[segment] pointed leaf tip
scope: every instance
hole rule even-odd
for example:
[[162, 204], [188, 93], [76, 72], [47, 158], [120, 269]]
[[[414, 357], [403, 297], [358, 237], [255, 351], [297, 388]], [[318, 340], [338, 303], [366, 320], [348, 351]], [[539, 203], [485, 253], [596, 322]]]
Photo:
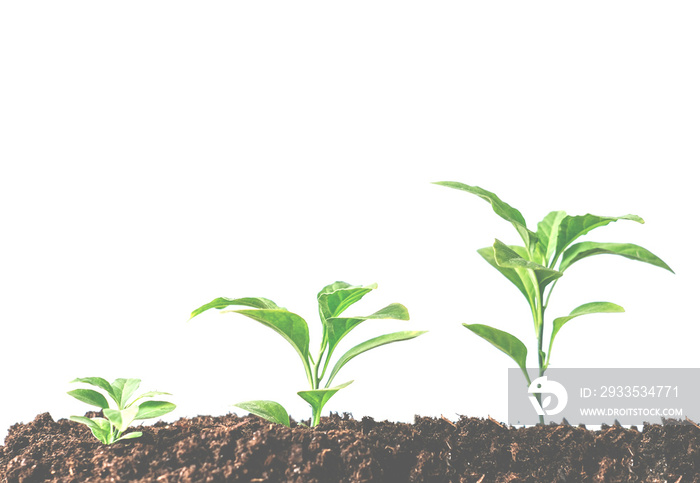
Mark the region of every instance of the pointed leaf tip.
[[298, 391], [297, 394], [314, 408], [318, 414], [320, 413], [325, 405], [330, 399], [334, 395], [341, 389], [343, 389], [355, 381], [353, 380], [347, 382], [331, 388]]
[[516, 362], [524, 373], [526, 370], [527, 348], [518, 338], [507, 332], [482, 324], [468, 324], [464, 323], [463, 326], [487, 341], [510, 357]]
[[563, 255], [559, 270], [563, 272], [574, 263], [578, 261], [595, 255], [604, 254], [609, 254], [618, 255], [632, 260], [644, 262], [675, 273], [664, 261], [643, 247], [634, 244], [624, 243], [581, 242], [573, 245], [566, 250]]

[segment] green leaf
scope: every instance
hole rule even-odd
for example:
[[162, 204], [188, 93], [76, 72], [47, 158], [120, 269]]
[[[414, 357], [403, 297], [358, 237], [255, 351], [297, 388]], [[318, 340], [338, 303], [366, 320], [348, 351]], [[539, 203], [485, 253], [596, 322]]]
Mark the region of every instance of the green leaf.
[[525, 243], [529, 250], [533, 247], [537, 240], [537, 235], [526, 228], [526, 222], [522, 214], [516, 209], [501, 200], [496, 194], [475, 186], [470, 186], [459, 182], [445, 181], [443, 182], [435, 182], [435, 184], [471, 193], [481, 198], [490, 203], [495, 213], [504, 219], [512, 223]]
[[252, 298], [254, 297], [232, 299], [223, 297], [219, 298], [215, 299], [211, 302], [200, 307], [192, 312], [190, 319], [212, 308], [221, 309], [234, 305], [251, 307], [261, 309], [283, 309], [270, 300], [263, 298]]
[[309, 344], [309, 333], [308, 326], [305, 320], [296, 314], [290, 312], [285, 309], [260, 309], [258, 310], [239, 310], [233, 311], [253, 319], [274, 330], [287, 340], [295, 349], [299, 354], [306, 367], [308, 366]]
[[128, 401], [139, 387], [142, 380], [134, 378], [129, 378], [131, 379], [127, 379], [123, 387], [121, 402], [121, 406], [122, 408], [126, 406]]
[[619, 255], [629, 259], [648, 263], [667, 270], [674, 273], [670, 267], [658, 257], [644, 248], [635, 244], [615, 243], [582, 242], [572, 246], [564, 252], [563, 258], [559, 268], [562, 273], [574, 263], [580, 260], [594, 255], [605, 254], [610, 254]]
[[73, 383], [84, 383], [89, 384], [102, 389], [106, 391], [111, 398], [113, 398], [118, 405], [118, 401], [115, 397], [111, 384], [106, 380], [102, 378], [98, 377], [89, 377], [85, 378], [77, 378], [70, 382]]
[[572, 319], [582, 315], [601, 313], [617, 313], [624, 312], [624, 308], [616, 304], [608, 302], [593, 302], [584, 304], [576, 308], [567, 316], [556, 318], [553, 322], [553, 329], [550, 341], [550, 352], [551, 350], [552, 341], [562, 326]]
[[643, 224], [644, 220], [639, 216], [630, 214], [618, 217], [607, 217], [588, 214], [581, 216], [567, 216], [562, 219], [560, 223], [555, 254], [555, 261], [573, 241], [594, 229], [619, 220], [631, 220]]
[[562, 221], [566, 216], [565, 211], [552, 211], [539, 223], [537, 232], [538, 242], [542, 248], [546, 261], [547, 265], [556, 251], [559, 228]]
[[103, 418], [97, 418], [93, 419], [81, 416], [70, 416], [69, 419], [71, 420], [85, 425], [92, 429], [94, 428], [101, 431], [101, 426], [97, 423], [96, 419], [101, 419]]
[[111, 384], [112, 388], [112, 393], [116, 403], [117, 403], [119, 409], [124, 409], [128, 400], [138, 388], [141, 382], [141, 379], [134, 379], [118, 378]]
[[412, 339], [428, 331], [401, 331], [380, 336], [366, 341], [357, 345], [349, 350], [338, 359], [330, 374], [326, 385], [329, 386], [337, 373], [345, 364], [355, 357], [367, 351], [390, 343]]
[[337, 317], [350, 306], [358, 301], [368, 293], [377, 288], [377, 284], [373, 284], [366, 286], [353, 286], [344, 282], [339, 281], [324, 287], [317, 296], [319, 311], [322, 317], [326, 319], [333, 317]]
[[512, 248], [506, 245], [502, 242], [496, 239], [493, 246], [494, 250], [495, 261], [499, 266], [507, 268], [533, 270], [541, 291], [550, 283], [563, 275], [560, 271], [554, 270], [526, 259], [523, 256], [525, 252], [518, 253]]
[[242, 409], [267, 420], [277, 424], [281, 424], [285, 426], [290, 427], [289, 415], [283, 406], [276, 402], [267, 400], [255, 400], [234, 404], [234, 406]]
[[536, 303], [536, 290], [532, 279], [526, 270], [502, 267], [496, 262], [493, 245], [477, 250], [477, 251], [489, 264], [497, 270], [516, 286], [525, 297], [532, 308]]
[[111, 426], [108, 420], [101, 418], [88, 418], [80, 416], [70, 416], [70, 420], [83, 424], [89, 427], [93, 435], [97, 439], [104, 444], [110, 444], [109, 440], [110, 428]]
[[115, 442], [118, 441], [132, 439], [138, 438], [142, 436], [144, 434], [141, 432], [132, 432], [124, 435], [117, 439]]
[[150, 391], [140, 395], [133, 401], [128, 405], [130, 406], [134, 404], [138, 401], [145, 398], [152, 397], [160, 395], [173, 395], [170, 393], [158, 391]]
[[323, 408], [330, 398], [334, 395], [341, 389], [346, 387], [355, 381], [350, 381], [331, 388], [299, 391], [297, 394], [314, 408], [314, 414], [320, 414], [322, 412]]
[[125, 431], [130, 426], [138, 412], [139, 408], [134, 406], [128, 408], [119, 410], [109, 409], [103, 409], [103, 413], [108, 420], [121, 432]]
[[405, 306], [397, 303], [389, 305], [370, 315], [350, 318], [344, 318], [332, 317], [327, 319], [326, 322], [328, 336], [329, 352], [327, 357], [330, 358], [335, 348], [342, 338], [358, 325], [366, 320], [375, 319], [384, 319], [409, 320], [409, 313]]
[[100, 393], [96, 391], [89, 389], [76, 389], [66, 393], [77, 399], [88, 404], [102, 408], [102, 409], [109, 408], [109, 404], [105, 397]]
[[411, 319], [410, 318], [407, 308], [401, 304], [397, 303], [393, 303], [377, 311], [370, 315], [361, 317], [367, 319], [387, 319], [402, 320], [406, 321]]
[[176, 405], [172, 403], [163, 401], [146, 401], [141, 404], [138, 407], [137, 413], [134, 419], [139, 420], [149, 419], [159, 417], [172, 411], [176, 408]]
[[462, 324], [468, 329], [489, 342], [494, 346], [506, 354], [514, 360], [526, 375], [529, 381], [526, 370], [527, 350], [525, 345], [516, 337], [506, 332], [486, 325], [478, 324]]
[[119, 409], [123, 409], [122, 402], [122, 394], [124, 386], [126, 382], [126, 378], [117, 378], [111, 385], [112, 389], [112, 393]]
[[606, 302], [592, 302], [590, 303], [584, 304], [576, 308], [567, 316], [554, 319], [552, 333], [550, 339], [547, 363], [548, 363], [551, 356], [554, 338], [565, 323], [579, 316], [583, 315], [599, 313], [617, 313], [624, 312], [624, 308], [614, 303]]

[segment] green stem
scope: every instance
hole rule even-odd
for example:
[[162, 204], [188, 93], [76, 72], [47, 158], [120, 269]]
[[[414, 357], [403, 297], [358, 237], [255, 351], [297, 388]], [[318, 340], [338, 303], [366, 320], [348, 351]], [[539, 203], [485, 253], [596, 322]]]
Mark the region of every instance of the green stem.
[[549, 303], [549, 299], [553, 290], [556, 285], [558, 281], [558, 279], [553, 282], [553, 283], [550, 287], [546, 300], [546, 301], [543, 308], [544, 308], [545, 310]]
[[[539, 371], [539, 377], [543, 376], [545, 372], [545, 360], [542, 349], [543, 341], [544, 317], [544, 312], [545, 308], [543, 302], [543, 295], [538, 285], [535, 285], [537, 291], [536, 310], [536, 322], [537, 332], [538, 352], [537, 352]], [[541, 404], [541, 395], [539, 392], [536, 396], [538, 403]], [[540, 415], [539, 418], [540, 424], [544, 424], [544, 416]]]
[[[546, 371], [546, 369], [549, 365], [552, 349], [553, 344], [553, 340], [550, 335], [550, 339], [544, 367]], [[552, 292], [558, 281], [558, 279], [550, 286], [546, 301], [546, 302], [543, 308], [543, 314], [548, 305]]]
[[318, 372], [319, 372], [319, 368], [323, 354], [319, 354], [318, 358], [318, 362], [314, 365], [313, 372], [313, 376], [312, 389], [318, 389], [320, 384], [320, 380]]
[[316, 408], [312, 406], [312, 416], [311, 427], [313, 427], [317, 426], [320, 422], [320, 416], [321, 412], [320, 408]]

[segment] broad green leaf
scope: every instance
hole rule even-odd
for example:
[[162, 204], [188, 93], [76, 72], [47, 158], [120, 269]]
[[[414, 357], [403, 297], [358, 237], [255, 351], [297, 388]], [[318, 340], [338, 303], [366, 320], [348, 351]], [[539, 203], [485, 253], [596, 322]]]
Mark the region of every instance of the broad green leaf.
[[525, 374], [527, 374], [526, 368], [527, 350], [526, 346], [516, 337], [506, 332], [486, 325], [478, 324], [462, 324], [468, 329], [489, 342], [494, 346], [508, 355], [515, 361]]
[[110, 425], [109, 421], [103, 418], [89, 418], [78, 416], [70, 416], [70, 420], [83, 424], [89, 427], [93, 435], [103, 444], [111, 444], [108, 440], [110, 431]]
[[261, 309], [259, 310], [240, 310], [234, 311], [253, 319], [274, 330], [285, 338], [295, 349], [299, 354], [306, 367], [308, 365], [309, 345], [309, 333], [308, 326], [305, 320], [296, 314], [290, 312], [285, 309]]
[[153, 396], [164, 395], [171, 395], [171, 393], [159, 391], [150, 391], [140, 395], [135, 399], [128, 405], [130, 406], [134, 404], [138, 401], [144, 398], [155, 397]]
[[76, 422], [83, 424], [87, 426], [91, 429], [95, 428], [98, 430], [102, 430], [101, 426], [97, 423], [97, 419], [103, 419], [101, 418], [97, 418], [93, 419], [82, 416], [70, 416], [69, 419]]
[[107, 409], [103, 409], [103, 413], [108, 420], [121, 432], [125, 431], [130, 426], [138, 412], [139, 408], [134, 406], [122, 410]]
[[435, 184], [471, 193], [481, 198], [490, 203], [495, 213], [504, 219], [512, 223], [524, 241], [529, 250], [537, 240], [537, 235], [526, 228], [526, 222], [522, 214], [516, 209], [501, 200], [496, 194], [475, 186], [470, 186], [459, 182], [445, 181], [443, 182], [435, 182]]
[[601, 313], [617, 313], [624, 312], [624, 308], [616, 304], [608, 302], [592, 302], [590, 303], [584, 304], [576, 308], [567, 316], [561, 317], [554, 319], [552, 334], [550, 340], [550, 352], [551, 350], [552, 343], [556, 335], [563, 325], [572, 319], [582, 315]]
[[300, 391], [297, 394], [314, 408], [316, 414], [317, 412], [319, 415], [323, 408], [330, 398], [334, 395], [341, 389], [346, 387], [355, 381], [350, 381], [331, 388]]
[[98, 377], [89, 377], [85, 378], [77, 378], [70, 382], [73, 383], [84, 383], [89, 384], [104, 390], [118, 403], [118, 402], [115, 398], [111, 384], [106, 380], [102, 378]]
[[212, 308], [221, 309], [234, 305], [251, 307], [261, 309], [282, 309], [269, 299], [252, 297], [232, 299], [224, 297], [216, 298], [211, 302], [200, 307], [192, 312], [190, 319]]
[[667, 270], [674, 273], [670, 267], [658, 257], [644, 248], [634, 244], [614, 243], [582, 242], [571, 246], [565, 251], [559, 268], [562, 273], [574, 263], [580, 260], [594, 255], [605, 254], [610, 254], [619, 255], [629, 259], [648, 263]]
[[599, 313], [617, 313], [624, 312], [624, 309], [620, 306], [616, 304], [608, 302], [593, 302], [584, 304], [576, 308], [567, 316], [554, 319], [552, 333], [550, 339], [548, 354], [551, 358], [553, 343], [555, 337], [563, 325], [574, 318], [583, 315]]
[[172, 403], [163, 401], [146, 401], [141, 404], [138, 407], [137, 413], [134, 419], [139, 420], [149, 419], [159, 417], [172, 411], [176, 408], [176, 405]]
[[389, 305], [370, 315], [350, 318], [345, 318], [331, 317], [326, 320], [326, 324], [328, 331], [329, 359], [340, 340], [358, 325], [366, 320], [375, 319], [384, 319], [409, 320], [409, 313], [405, 306], [397, 303]]
[[88, 404], [102, 408], [102, 409], [109, 408], [109, 404], [105, 397], [100, 393], [96, 391], [89, 389], [76, 389], [66, 393], [77, 399]]
[[115, 402], [117, 403], [118, 409], [123, 409], [122, 402], [122, 395], [124, 386], [128, 380], [124, 378], [118, 378], [111, 384], [112, 388], [112, 392], [114, 396]]
[[619, 220], [631, 220], [643, 224], [644, 220], [640, 217], [632, 214], [618, 217], [607, 217], [588, 214], [580, 216], [567, 216], [562, 219], [560, 223], [555, 254], [555, 261], [573, 241], [594, 229]]
[[477, 250], [477, 251], [489, 264], [497, 270], [516, 286], [525, 297], [532, 308], [536, 302], [536, 292], [535, 287], [531, 278], [527, 271], [522, 269], [518, 270], [511, 268], [502, 267], [496, 262], [493, 245]]
[[142, 436], [144, 434], [141, 432], [132, 432], [124, 435], [117, 439], [115, 442], [118, 441], [132, 439], [138, 438]]
[[122, 408], [126, 406], [128, 401], [133, 395], [140, 385], [141, 379], [131, 378], [126, 380], [122, 390], [121, 405]]
[[105, 444], [110, 444], [114, 442], [110, 438], [114, 437], [112, 433], [112, 425], [107, 419], [103, 418], [92, 418], [97, 424], [100, 430], [92, 428], [91, 427], [91, 431], [96, 438]]
[[410, 319], [410, 317], [407, 308], [401, 304], [397, 303], [393, 303], [377, 311], [370, 315], [361, 317], [367, 319], [387, 319], [402, 320], [406, 321]]
[[234, 404], [234, 406], [242, 409], [267, 420], [277, 424], [281, 424], [290, 427], [290, 421], [288, 413], [282, 405], [273, 401], [265, 400], [255, 400]]
[[541, 246], [546, 259], [545, 265], [549, 263], [556, 251], [559, 228], [562, 220], [566, 217], [566, 213], [563, 211], [551, 211], [538, 225], [537, 234], [538, 242]]
[[524, 258], [525, 252], [518, 253], [512, 248], [506, 245], [502, 242], [496, 239], [493, 246], [494, 250], [495, 261], [499, 266], [507, 268], [533, 270], [541, 291], [551, 282], [562, 276], [561, 271], [553, 270]]
[[114, 399], [117, 404], [119, 409], [123, 409], [126, 407], [128, 400], [138, 388], [142, 380], [133, 378], [128, 379], [124, 378], [117, 378], [111, 385]]
[[336, 282], [323, 288], [317, 296], [319, 308], [319, 312], [324, 319], [333, 317], [337, 317], [350, 306], [358, 301], [368, 293], [377, 288], [377, 284], [373, 284], [366, 286], [353, 286], [344, 282]]
[[383, 335], [369, 340], [368, 340], [357, 345], [349, 350], [338, 359], [329, 376], [326, 386], [330, 385], [333, 379], [340, 369], [348, 362], [355, 357], [367, 351], [390, 343], [412, 339], [428, 331], [402, 331]]

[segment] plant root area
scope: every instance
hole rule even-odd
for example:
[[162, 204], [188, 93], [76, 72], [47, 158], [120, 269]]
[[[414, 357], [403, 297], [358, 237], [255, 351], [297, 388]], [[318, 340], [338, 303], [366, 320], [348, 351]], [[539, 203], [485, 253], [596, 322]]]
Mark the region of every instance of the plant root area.
[[656, 425], [645, 425], [642, 431], [615, 426], [604, 426], [598, 432], [567, 425], [554, 425], [520, 428], [507, 427], [493, 420], [462, 417], [455, 422], [440, 418], [416, 417], [413, 424], [375, 421], [366, 417], [358, 421], [348, 415], [323, 417], [320, 425], [312, 429], [293, 423], [291, 428], [272, 424], [255, 416], [239, 417], [233, 414], [217, 417], [203, 416], [140, 427], [143, 437], [104, 446], [96, 441], [86, 426], [64, 419], [55, 422], [49, 413], [42, 413], [30, 423], [12, 425], [0, 452], [0, 482], [181, 482], [474, 482], [658, 482], [683, 483], [700, 482], [700, 428], [693, 423]]

